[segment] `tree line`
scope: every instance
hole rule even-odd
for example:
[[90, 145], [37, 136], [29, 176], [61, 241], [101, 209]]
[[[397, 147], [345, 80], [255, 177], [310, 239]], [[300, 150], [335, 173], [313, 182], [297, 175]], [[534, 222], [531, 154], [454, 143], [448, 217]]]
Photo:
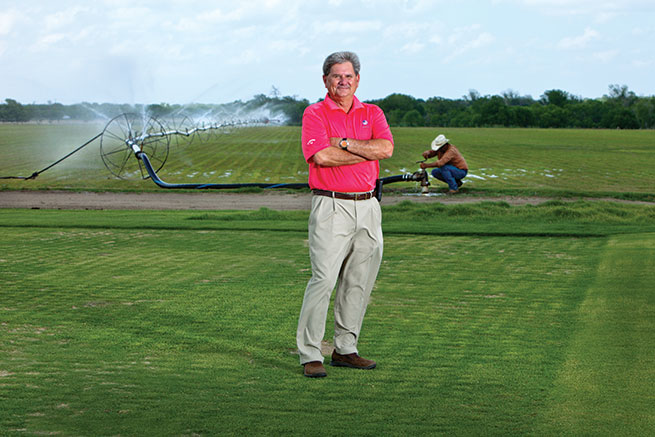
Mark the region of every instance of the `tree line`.
[[[594, 99], [578, 97], [559, 89], [547, 90], [537, 101], [530, 96], [522, 96], [511, 90], [498, 95], [481, 96], [475, 89], [459, 99], [433, 97], [425, 100], [402, 94], [393, 94], [381, 99], [366, 101], [378, 105], [383, 109], [391, 126], [488, 127], [590, 128], [629, 129], [655, 129], [655, 96], [644, 97], [638, 96], [625, 85], [610, 85], [608, 94]], [[281, 118], [288, 125], [301, 125], [303, 110], [311, 103], [307, 100], [289, 96], [280, 97], [274, 86], [272, 95], [260, 94], [245, 102], [239, 100], [225, 104], [200, 104], [180, 105], [174, 104], [130, 105], [87, 103], [64, 105], [59, 103], [37, 104], [23, 104], [11, 99], [6, 99], [4, 104], [0, 104], [0, 121], [12, 122], [76, 120], [89, 121], [104, 117], [108, 119], [126, 112], [145, 112], [158, 118], [188, 116], [193, 118], [199, 115], [211, 116], [215, 118], [244, 117], [258, 113], [263, 117]]]
[[212, 121], [244, 121], [254, 119], [279, 119], [283, 122], [290, 124], [301, 124], [303, 110], [310, 104], [307, 100], [294, 97], [271, 97], [260, 94], [245, 102], [238, 100], [230, 103], [218, 104], [209, 104], [195, 103], [182, 105], [165, 103], [145, 105], [136, 104], [92, 103], [86, 102], [68, 105], [59, 103], [35, 104], [23, 104], [13, 99], [5, 99], [5, 103], [0, 103], [0, 122], [54, 122], [70, 120], [82, 121], [109, 120], [124, 113], [144, 113], [159, 119], [175, 119], [180, 120], [186, 117], [201, 122], [205, 120]]
[[626, 86], [610, 85], [608, 94], [596, 99], [588, 99], [577, 97], [562, 90], [555, 89], [546, 91], [537, 101], [530, 96], [521, 96], [513, 91], [507, 91], [500, 95], [482, 96], [474, 90], [460, 99], [448, 99], [435, 97], [424, 100], [401, 94], [393, 94], [382, 99], [371, 101], [383, 109], [391, 126], [486, 127], [497, 127], [581, 128], [640, 129], [655, 129], [655, 96], [639, 97]]

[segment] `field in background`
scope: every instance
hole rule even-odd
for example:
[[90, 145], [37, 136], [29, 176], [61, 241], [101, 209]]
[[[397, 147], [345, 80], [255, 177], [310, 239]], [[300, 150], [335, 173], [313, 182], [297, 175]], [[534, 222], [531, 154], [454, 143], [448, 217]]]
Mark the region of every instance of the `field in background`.
[[[448, 205], [405, 202], [384, 209], [385, 256], [360, 339], [360, 351], [380, 364], [371, 372], [328, 367], [329, 377], [318, 381], [302, 378], [294, 338], [303, 291], [310, 274], [307, 241], [307, 211], [73, 211], [0, 209], [0, 435], [310, 435], [318, 433], [369, 435], [648, 435], [655, 427], [655, 293], [655, 205], [553, 200], [536, 206], [486, 202]], [[598, 197], [606, 195], [652, 201], [655, 190], [655, 132], [510, 129], [449, 129], [397, 128], [395, 157], [382, 162], [382, 176], [415, 170], [420, 155], [437, 133], [443, 132], [463, 151], [471, 167], [464, 193]], [[259, 127], [235, 130], [191, 145], [174, 144], [161, 176], [171, 182], [305, 182], [307, 168], [300, 154], [299, 127]], [[0, 125], [0, 175], [31, 175], [99, 133], [103, 125]], [[152, 182], [115, 180], [103, 166], [96, 143], [33, 181], [0, 180], [0, 189], [159, 190]], [[394, 184], [393, 189], [416, 190], [414, 184]], [[328, 346], [332, 335], [331, 313], [325, 338]]]
[[[204, 212], [0, 210], [0, 296], [0, 429], [2, 434], [123, 435], [303, 435], [344, 430], [357, 435], [645, 435], [655, 426], [654, 386], [655, 312], [655, 206], [600, 202], [551, 202], [537, 206], [511, 207], [503, 202], [445, 206], [405, 203], [384, 209], [385, 256], [360, 339], [361, 353], [379, 361], [374, 372], [328, 367], [329, 377], [318, 381], [302, 377], [293, 339], [303, 291], [310, 274], [306, 242], [307, 211]], [[331, 319], [325, 337], [332, 337]]]
[[[462, 152], [471, 167], [463, 192], [481, 194], [498, 193], [502, 194], [564, 196], [607, 196], [653, 200], [655, 173], [655, 130], [557, 130], [539, 129], [393, 128], [396, 147], [393, 158], [381, 162], [381, 177], [415, 171], [419, 167], [415, 163], [437, 133], [445, 133]], [[159, 175], [168, 182], [217, 183], [273, 182], [307, 182], [307, 167], [300, 152], [300, 127], [252, 127], [235, 129], [216, 135], [205, 135], [191, 143], [172, 141], [168, 160]], [[40, 170], [101, 132], [104, 127], [100, 124], [14, 125], [0, 125], [0, 176], [29, 176], [32, 172]], [[161, 190], [148, 180], [119, 180], [106, 170], [100, 157], [98, 139], [82, 151], [31, 181], [0, 180], [1, 189]], [[416, 183], [389, 185], [393, 189], [417, 190]], [[433, 179], [433, 190], [446, 186]]]

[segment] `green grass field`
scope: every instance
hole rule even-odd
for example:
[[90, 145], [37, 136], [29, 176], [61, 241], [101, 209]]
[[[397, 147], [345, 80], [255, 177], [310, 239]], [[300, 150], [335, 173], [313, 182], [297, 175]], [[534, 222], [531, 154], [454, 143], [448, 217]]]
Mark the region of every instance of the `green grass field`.
[[[470, 129], [394, 128], [395, 150], [393, 158], [381, 162], [381, 177], [418, 170], [417, 162], [437, 133], [445, 133], [464, 155], [471, 168], [463, 192], [478, 195], [488, 194], [604, 197], [655, 200], [655, 131], [512, 129]], [[300, 152], [300, 127], [253, 127], [236, 129], [190, 143], [171, 141], [169, 158], [159, 174], [164, 180], [176, 183], [307, 182], [307, 167]], [[0, 125], [0, 176], [27, 176], [46, 167], [102, 131], [103, 124], [21, 125]], [[76, 155], [45, 172], [34, 181], [0, 180], [0, 189], [159, 190], [150, 180], [118, 180], [103, 166], [98, 139]], [[389, 189], [417, 190], [415, 183], [389, 185]], [[433, 190], [445, 187], [441, 183], [433, 181]]]
[[[304, 288], [310, 275], [307, 242], [307, 211], [77, 211], [0, 209], [0, 435], [318, 435], [651, 435], [655, 425], [655, 277], [654, 132], [497, 129], [442, 129], [463, 152], [472, 168], [463, 195], [543, 195], [555, 198], [540, 205], [511, 206], [503, 202], [446, 205], [405, 202], [382, 209], [386, 251], [360, 339], [360, 353], [379, 362], [373, 372], [329, 367], [327, 379], [304, 379], [295, 349], [295, 330]], [[161, 176], [172, 182], [305, 181], [307, 168], [299, 153], [299, 129], [266, 127], [240, 130], [203, 142], [174, 146]], [[89, 125], [0, 125], [0, 175], [31, 175], [94, 136], [103, 126]], [[104, 168], [94, 145], [32, 181], [1, 180], [0, 189], [159, 190], [148, 180], [115, 180]], [[382, 163], [383, 176], [415, 170], [415, 163], [436, 133], [433, 129], [395, 129], [395, 157]], [[644, 204], [597, 201], [561, 201], [558, 197], [607, 197], [652, 201]], [[392, 189], [417, 190], [413, 184], [395, 184]], [[332, 322], [330, 313], [325, 341], [331, 342]]]
[[[452, 206], [404, 204], [384, 209], [385, 257], [365, 322], [360, 351], [380, 363], [373, 372], [328, 367], [329, 377], [319, 381], [303, 378], [295, 350], [295, 328], [304, 288], [310, 274], [306, 243], [307, 212], [253, 211], [182, 212], [0, 210], [2, 291], [0, 310], [0, 428], [5, 436], [58, 433], [62, 435], [302, 435], [323, 433], [369, 435], [647, 435], [655, 424], [655, 356], [655, 294], [655, 206], [591, 202], [554, 202], [538, 206], [510, 207], [502, 202]], [[332, 337], [330, 320], [326, 340]]]

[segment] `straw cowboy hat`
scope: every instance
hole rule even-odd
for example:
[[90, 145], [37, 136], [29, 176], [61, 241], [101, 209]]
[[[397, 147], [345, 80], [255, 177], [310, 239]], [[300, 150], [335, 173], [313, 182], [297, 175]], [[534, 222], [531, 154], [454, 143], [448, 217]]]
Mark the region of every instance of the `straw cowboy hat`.
[[448, 143], [450, 141], [442, 134], [440, 134], [432, 141], [431, 146], [432, 150], [437, 151], [444, 145]]

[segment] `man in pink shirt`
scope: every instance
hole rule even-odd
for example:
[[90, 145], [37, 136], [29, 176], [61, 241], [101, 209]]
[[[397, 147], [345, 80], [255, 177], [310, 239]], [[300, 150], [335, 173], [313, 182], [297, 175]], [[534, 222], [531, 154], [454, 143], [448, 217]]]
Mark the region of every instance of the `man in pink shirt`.
[[334, 333], [334, 349], [330, 364], [334, 366], [364, 369], [373, 369], [377, 363], [359, 356], [357, 346], [363, 318], [380, 265], [383, 247], [380, 206], [373, 193], [379, 173], [379, 160], [391, 157], [394, 145], [389, 127], [381, 108], [360, 102], [354, 95], [360, 80], [360, 63], [356, 54], [351, 52], [337, 52], [328, 56], [323, 65], [323, 81], [327, 90], [325, 100], [309, 106], [304, 112], [302, 127], [302, 150], [309, 167], [309, 184], [313, 194], [309, 226], [309, 241], [312, 276], [306, 287], [296, 336], [300, 359], [306, 377], [326, 377], [321, 348], [331, 293], [336, 284], [334, 307], [335, 322]]

